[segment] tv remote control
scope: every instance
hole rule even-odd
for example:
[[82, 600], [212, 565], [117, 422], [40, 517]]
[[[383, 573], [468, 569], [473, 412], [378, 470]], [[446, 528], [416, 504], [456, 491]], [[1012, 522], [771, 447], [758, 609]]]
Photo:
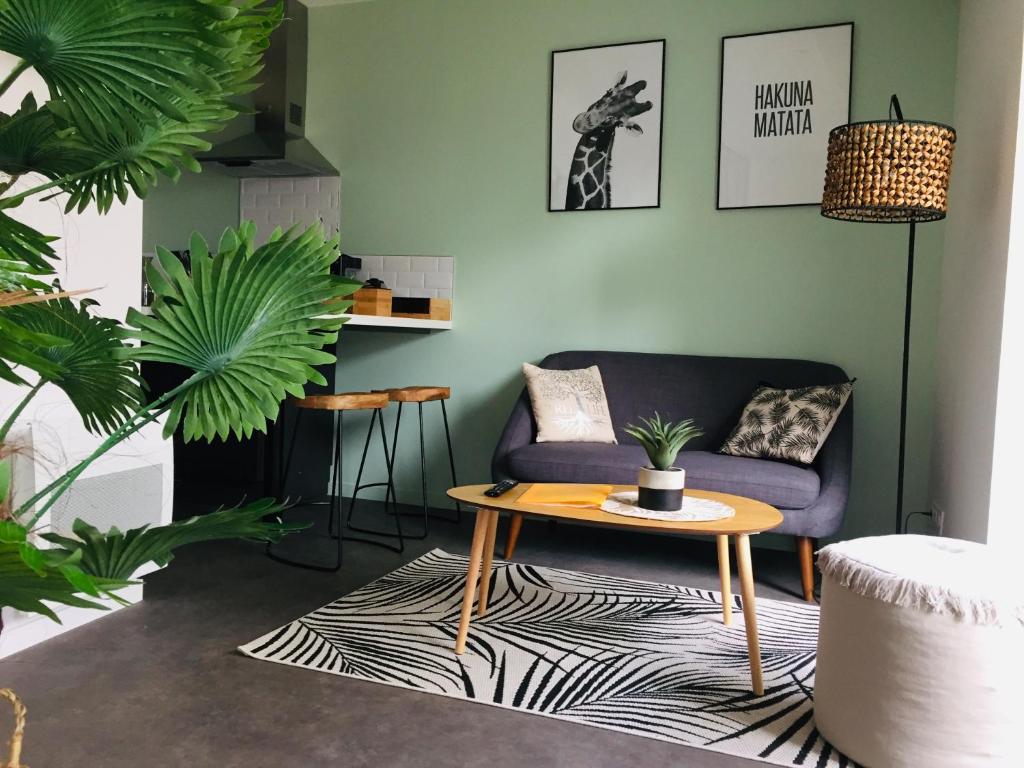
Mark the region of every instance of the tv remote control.
[[484, 495], [492, 498], [499, 497], [519, 484], [519, 481], [513, 480], [504, 480], [499, 482], [484, 492]]

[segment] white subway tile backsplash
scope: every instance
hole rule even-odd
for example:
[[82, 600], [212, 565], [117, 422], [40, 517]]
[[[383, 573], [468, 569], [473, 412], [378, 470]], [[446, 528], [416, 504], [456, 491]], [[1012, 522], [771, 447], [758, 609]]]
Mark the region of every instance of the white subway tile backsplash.
[[453, 273], [428, 272], [423, 274], [424, 281], [423, 285], [427, 288], [452, 290], [453, 284]]
[[408, 272], [411, 268], [411, 259], [407, 256], [384, 256], [384, 269], [389, 272]]
[[296, 193], [309, 193], [316, 194], [320, 192], [320, 177], [296, 177], [293, 181], [293, 191]]
[[454, 276], [453, 257], [421, 256], [367, 255], [353, 254], [362, 260], [362, 270], [349, 274], [353, 278], [364, 281], [370, 278], [376, 278], [382, 280], [386, 286], [392, 290], [392, 295], [398, 297], [436, 298], [453, 300], [454, 290]]
[[240, 190], [240, 218], [254, 220], [258, 226], [257, 245], [264, 243], [277, 225], [285, 229], [295, 224], [306, 227], [322, 223], [326, 237], [332, 237], [338, 232], [340, 224], [340, 211], [337, 204], [340, 197], [340, 177], [296, 177], [292, 178], [275, 177], [271, 178], [242, 178]]
[[436, 272], [438, 268], [438, 257], [411, 257], [411, 270], [418, 272]]
[[317, 208], [326, 210], [330, 210], [337, 207], [332, 200], [332, 195], [328, 192], [321, 192], [319, 193], [310, 193], [306, 195], [306, 199], [305, 206], [312, 208]]
[[412, 289], [424, 289], [424, 273], [420, 272], [406, 271], [397, 273], [396, 286], [401, 287], [406, 287]]
[[267, 221], [273, 224], [288, 225], [290, 226], [294, 221], [293, 213], [292, 209], [279, 208], [275, 209], [271, 209], [267, 211]]
[[362, 269], [371, 273], [375, 273], [383, 271], [383, 256], [362, 256]]

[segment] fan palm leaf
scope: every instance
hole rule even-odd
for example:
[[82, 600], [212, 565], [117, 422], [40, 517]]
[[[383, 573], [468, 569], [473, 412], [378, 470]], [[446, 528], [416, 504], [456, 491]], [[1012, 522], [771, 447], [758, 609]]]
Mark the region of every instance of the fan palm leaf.
[[22, 366], [44, 377], [53, 378], [59, 377], [63, 369], [38, 351], [43, 348], [65, 346], [70, 343], [66, 339], [27, 330], [9, 316], [13, 308], [0, 308], [0, 379], [16, 384], [28, 384], [15, 370], [15, 366]]
[[105, 534], [79, 518], [73, 525], [73, 537], [44, 533], [43, 538], [55, 545], [59, 551], [79, 559], [82, 570], [90, 576], [104, 580], [123, 581], [131, 578], [140, 567], [152, 561], [163, 567], [172, 559], [174, 549], [187, 544], [221, 539], [244, 538], [275, 543], [287, 533], [304, 529], [306, 524], [285, 524], [276, 518], [271, 522], [263, 521], [265, 517], [278, 514], [284, 507], [271, 499], [264, 499], [247, 505], [231, 508], [153, 528], [147, 526], [123, 532], [114, 527]]
[[133, 359], [174, 363], [194, 371], [172, 401], [164, 433], [169, 434], [183, 421], [185, 440], [250, 436], [254, 430], [265, 431], [267, 419], [275, 420], [282, 400], [289, 394], [301, 398], [306, 382], [327, 383], [313, 366], [332, 363], [336, 358], [322, 348], [335, 342], [343, 319], [337, 316], [352, 304], [343, 298], [358, 288], [361, 283], [331, 275], [329, 266], [338, 258], [337, 241], [325, 241], [319, 226], [274, 233], [268, 243], [254, 249], [255, 228], [249, 221], [236, 230], [226, 230], [214, 254], [200, 235], [193, 234], [190, 244], [192, 274], [188, 274], [179, 260], [165, 249], [157, 248], [157, 263], [147, 266], [147, 276], [156, 296], [151, 316], [132, 311], [128, 315], [129, 334], [143, 342], [139, 347], [126, 349], [123, 354]]
[[61, 388], [68, 396], [80, 414], [87, 429], [93, 432], [112, 432], [133, 414], [141, 402], [141, 389], [136, 365], [120, 356], [125, 347], [120, 335], [120, 325], [115, 321], [92, 314], [91, 309], [95, 302], [91, 300], [73, 301], [65, 295], [52, 300], [28, 303], [3, 309], [3, 317], [28, 332], [62, 340], [57, 344], [26, 344], [34, 355], [53, 365], [37, 371], [43, 380]]
[[12, 521], [0, 521], [0, 605], [7, 606], [26, 612], [39, 613], [59, 622], [58, 616], [44, 601], [78, 607], [106, 609], [104, 605], [88, 598], [109, 595], [116, 589], [126, 586], [125, 581], [96, 579], [84, 573], [78, 565], [82, 555], [76, 552], [39, 549], [27, 541], [27, 533], [23, 527]]
[[182, 104], [182, 110], [187, 119], [181, 122], [159, 114], [145, 121], [125, 113], [118, 124], [94, 128], [82, 116], [78, 110], [69, 109], [67, 124], [77, 127], [66, 135], [65, 145], [75, 150], [74, 161], [77, 166], [86, 165], [87, 171], [68, 170], [69, 179], [61, 185], [70, 194], [64, 209], [83, 211], [94, 201], [100, 211], [108, 211], [115, 198], [124, 203], [132, 193], [143, 199], [157, 182], [160, 173], [176, 181], [183, 169], [198, 172], [202, 169], [192, 155], [210, 148], [212, 144], [197, 137], [218, 129], [223, 121], [236, 113], [223, 107], [203, 104], [198, 105]]
[[258, 59], [283, 12], [279, 5], [259, 9], [253, 0], [238, 4], [227, 0], [8, 0], [0, 17], [0, 48], [19, 57], [25, 65], [33, 67], [49, 88], [50, 95], [82, 110], [97, 125], [116, 123], [124, 110], [149, 113], [155, 110], [179, 120], [185, 118], [170, 98], [172, 94], [194, 103], [212, 98], [224, 98], [241, 91], [258, 66]]
[[0, 210], [0, 261], [9, 264], [26, 264], [26, 271], [31, 271], [37, 274], [51, 274], [54, 270], [49, 262], [57, 256], [49, 244], [60, 238], [45, 235], [7, 215], [4, 211]]
[[[0, 171], [14, 178], [26, 173], [35, 172], [51, 178], [80, 171], [90, 167], [87, 160], [58, 136], [59, 128], [52, 112], [46, 105], [38, 109], [34, 95], [29, 93], [24, 99], [19, 110], [12, 115], [0, 114]], [[11, 185], [9, 180], [3, 187]]]
[[[197, 136], [218, 130], [240, 112], [231, 99], [255, 87], [251, 80], [260, 70], [259, 60], [283, 14], [282, 5], [243, 0], [10, 0], [0, 12], [0, 48], [22, 58], [12, 77], [31, 65], [46, 83], [52, 100], [37, 110], [33, 99], [26, 100], [17, 114], [0, 121], [0, 168], [15, 175], [31, 170], [41, 173], [70, 194], [67, 208], [83, 210], [94, 200], [101, 212], [109, 209], [115, 197], [126, 201], [130, 190], [143, 197], [161, 172], [176, 180], [182, 168], [200, 170], [192, 155], [211, 146]], [[8, 206], [19, 203], [24, 194], [5, 201]]]

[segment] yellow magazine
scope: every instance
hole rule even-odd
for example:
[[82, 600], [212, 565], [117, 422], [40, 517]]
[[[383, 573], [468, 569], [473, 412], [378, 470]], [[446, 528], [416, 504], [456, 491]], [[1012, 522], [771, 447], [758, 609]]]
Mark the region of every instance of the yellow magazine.
[[613, 489], [611, 485], [555, 483], [535, 483], [517, 498], [517, 503], [530, 504], [573, 506], [580, 507], [600, 507], [611, 493]]

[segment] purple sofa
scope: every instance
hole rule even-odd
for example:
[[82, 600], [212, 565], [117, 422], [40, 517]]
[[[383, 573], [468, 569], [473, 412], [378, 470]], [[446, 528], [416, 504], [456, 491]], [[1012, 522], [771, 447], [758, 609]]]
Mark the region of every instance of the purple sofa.
[[[657, 412], [669, 420], [692, 418], [705, 434], [689, 443], [675, 463], [686, 470], [688, 487], [738, 494], [760, 500], [779, 508], [786, 519], [775, 532], [796, 536], [806, 599], [813, 599], [813, 540], [835, 534], [841, 526], [847, 503], [851, 471], [853, 407], [852, 395], [813, 465], [808, 467], [777, 461], [725, 456], [717, 451], [736, 424], [754, 389], [762, 382], [782, 389], [849, 381], [845, 371], [834, 365], [803, 360], [719, 357], [596, 351], [570, 351], [549, 355], [539, 365], [544, 368], [566, 370], [598, 365], [602, 376], [618, 444], [586, 443], [535, 443], [536, 427], [527, 393], [524, 388], [508, 420], [492, 459], [494, 480], [509, 478], [531, 482], [636, 483], [637, 469], [648, 462], [642, 447], [622, 431], [625, 425]], [[518, 521], [513, 521], [505, 556], [512, 556], [518, 531]]]

